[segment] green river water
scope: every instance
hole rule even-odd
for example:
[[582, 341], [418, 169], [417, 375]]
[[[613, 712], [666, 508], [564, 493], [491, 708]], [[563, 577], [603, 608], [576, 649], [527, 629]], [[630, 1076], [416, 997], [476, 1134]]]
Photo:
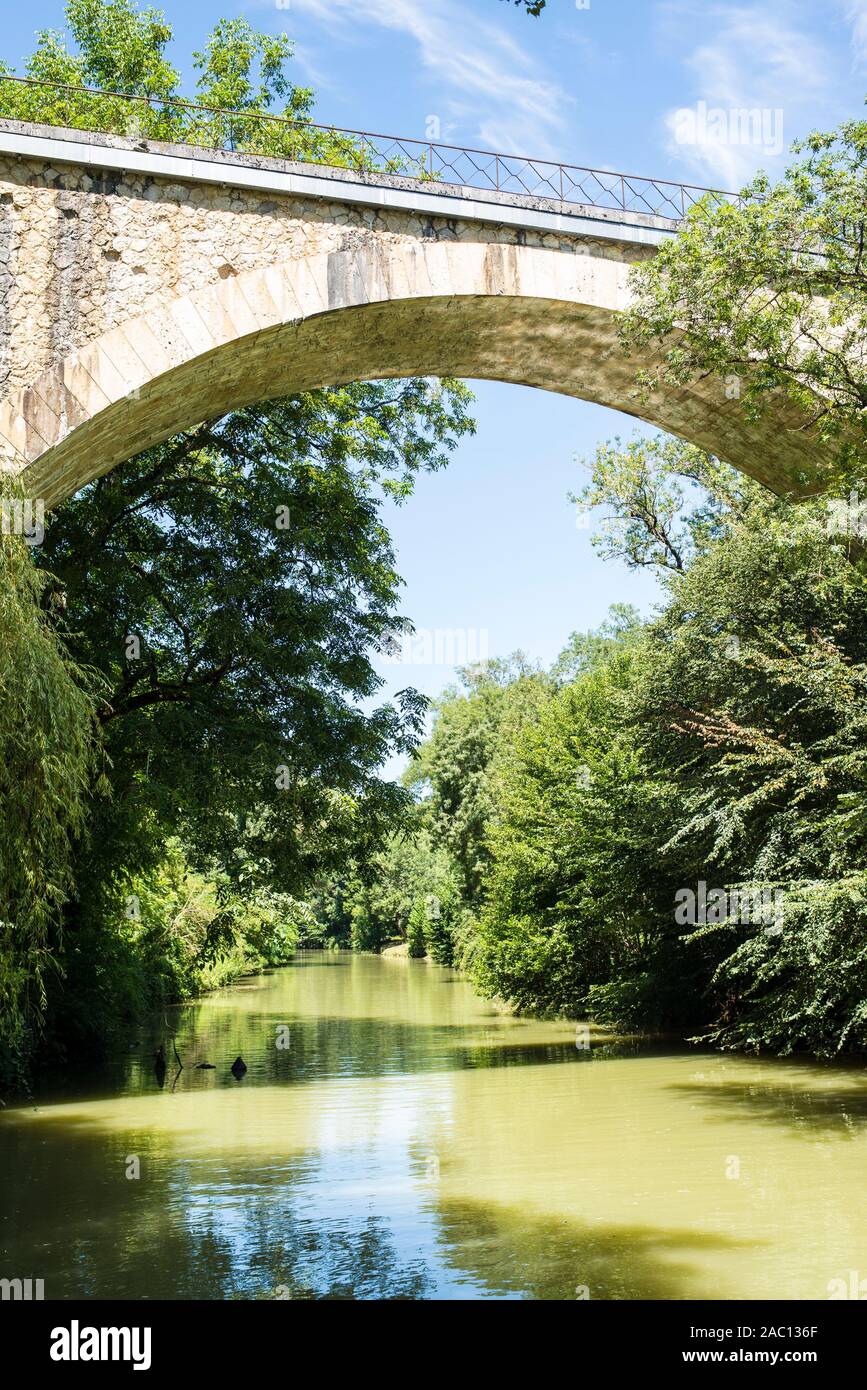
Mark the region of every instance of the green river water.
[[[0, 1277], [43, 1278], [46, 1298], [257, 1298], [320, 1297], [683, 1299], [822, 1298], [867, 1279], [867, 1075], [862, 1067], [734, 1058], [690, 1050], [645, 1047], [591, 1033], [589, 1049], [568, 1024], [515, 1019], [479, 999], [454, 972], [422, 962], [362, 955], [306, 952], [287, 966], [168, 1012], [110, 1071], [0, 1111]], [[161, 1087], [151, 1061], [156, 1044], [173, 1038], [185, 1067], [176, 1078], [171, 1064]], [[239, 1052], [249, 1069], [238, 1082], [228, 1068]], [[193, 1070], [199, 1059], [216, 1063], [216, 1071]]]

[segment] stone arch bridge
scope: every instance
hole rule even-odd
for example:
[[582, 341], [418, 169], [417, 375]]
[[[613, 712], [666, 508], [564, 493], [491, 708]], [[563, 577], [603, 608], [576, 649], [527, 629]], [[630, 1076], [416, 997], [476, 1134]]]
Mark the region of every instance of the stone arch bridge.
[[22, 474], [27, 495], [54, 506], [91, 480], [173, 433], [259, 399], [354, 380], [422, 374], [499, 379], [566, 393], [625, 411], [708, 449], [777, 491], [797, 497], [816, 490], [824, 454], [787, 402], [752, 424], [718, 378], [661, 393], [640, 407], [633, 392], [637, 362], [625, 358], [617, 342], [618, 321], [629, 301], [628, 270], [676, 231], [676, 222], [660, 217], [379, 174], [362, 174], [254, 156], [6, 121], [0, 123], [0, 467]]

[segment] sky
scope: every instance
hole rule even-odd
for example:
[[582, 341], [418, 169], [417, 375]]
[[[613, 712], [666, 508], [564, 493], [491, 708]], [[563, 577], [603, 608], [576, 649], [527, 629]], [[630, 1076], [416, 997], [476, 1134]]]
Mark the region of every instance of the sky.
[[[327, 124], [466, 145], [723, 188], [739, 188], [759, 167], [780, 175], [793, 140], [861, 114], [867, 86], [867, 0], [551, 0], [538, 20], [502, 0], [162, 0], [176, 39], [171, 56], [193, 90], [191, 56], [218, 17], [242, 15], [267, 32], [286, 32], [295, 44], [293, 80], [316, 91], [315, 119]], [[612, 602], [631, 602], [647, 614], [661, 598], [654, 577], [599, 558], [566, 497], [587, 480], [586, 464], [600, 441], [635, 433], [635, 422], [599, 406], [512, 385], [473, 382], [478, 433], [460, 445], [447, 471], [422, 478], [410, 503], [387, 514], [405, 587], [401, 605], [431, 646], [421, 662], [382, 664], [383, 698], [409, 684], [433, 696], [451, 681], [462, 649], [432, 635], [461, 632], [467, 655], [503, 655], [518, 649], [547, 665], [573, 632], [597, 626]], [[20, 68], [38, 27], [63, 28], [63, 0], [35, 0], [23, 7], [4, 0], [0, 55]], [[737, 112], [758, 109], [759, 119], [744, 123]]]

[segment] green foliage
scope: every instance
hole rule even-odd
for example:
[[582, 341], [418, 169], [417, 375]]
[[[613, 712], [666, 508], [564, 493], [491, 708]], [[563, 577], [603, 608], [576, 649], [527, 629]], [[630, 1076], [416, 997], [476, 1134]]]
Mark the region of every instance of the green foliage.
[[365, 714], [361, 706], [380, 686], [370, 656], [400, 619], [395, 610], [399, 585], [389, 539], [378, 517], [384, 491], [404, 496], [419, 468], [438, 468], [466, 428], [466, 392], [453, 383], [433, 399], [423, 382], [354, 385], [250, 408], [154, 448], [65, 503], [52, 518], [40, 556], [64, 596], [66, 642], [78, 660], [102, 671], [107, 691], [99, 716], [113, 767], [114, 799], [97, 816], [96, 847], [79, 867], [80, 880], [123, 873], [160, 855], [168, 833], [179, 832], [198, 865], [216, 864], [239, 884], [262, 883], [296, 894], [363, 844], [376, 845], [410, 802], [406, 791], [380, 778], [379, 767], [393, 752], [410, 751], [418, 740], [424, 703], [412, 690]]
[[852, 1048], [862, 1052], [867, 1038], [867, 898], [863, 873], [836, 881], [794, 885], [787, 896], [782, 933], [756, 930], [724, 957], [711, 983], [723, 1004], [707, 1039], [725, 1049], [770, 1050], [784, 1055], [800, 1049], [827, 1057]]
[[640, 354], [650, 347], [662, 352], [662, 366], [642, 376], [645, 389], [678, 387], [711, 373], [737, 379], [747, 419], [757, 417], [767, 406], [770, 393], [783, 391], [814, 420], [820, 437], [836, 444], [838, 464], [830, 483], [864, 476], [864, 447], [867, 436], [867, 275], [863, 254], [867, 197], [867, 121], [849, 121], [833, 132], [813, 135], [794, 148], [803, 156], [778, 184], [761, 175], [744, 190], [737, 205], [707, 198], [691, 210], [681, 233], [633, 271], [635, 301], [624, 323], [624, 344]]
[[617, 603], [610, 606], [608, 616], [597, 630], [589, 632], [572, 632], [566, 646], [551, 666], [550, 676], [556, 686], [570, 683], [590, 670], [598, 668], [622, 649], [622, 645], [640, 636], [643, 624], [639, 612], [631, 605]]
[[179, 74], [164, 55], [173, 33], [162, 12], [152, 8], [141, 10], [130, 0], [67, 0], [65, 15], [76, 49], [70, 53], [62, 33], [46, 30], [38, 32], [36, 49], [28, 61], [26, 72], [29, 77], [61, 84], [93, 86], [117, 93], [136, 93], [165, 100], [176, 94]]
[[409, 917], [407, 933], [407, 939], [408, 951], [410, 958], [423, 958], [426, 954], [427, 949], [425, 932], [426, 926], [426, 918], [425, 903], [423, 899], [417, 899], [412, 906]]
[[[696, 449], [653, 439], [600, 449], [583, 501], [607, 512], [605, 545], [612, 556], [659, 570], [667, 599], [660, 614], [642, 625], [628, 609], [618, 609], [598, 633], [575, 634], [547, 676], [501, 667], [495, 680], [476, 672], [468, 688], [440, 700], [431, 737], [418, 753], [413, 776], [434, 847], [445, 848], [454, 863], [462, 904], [451, 930], [453, 956], [484, 992], [504, 998], [519, 1010], [587, 1015], [616, 1028], [694, 1033], [720, 1047], [830, 1054], [867, 1046], [864, 992], [865, 927], [863, 866], [867, 840], [867, 586], [860, 546], [838, 531], [826, 501], [790, 506]], [[781, 922], [770, 925], [726, 909], [720, 921], [680, 925], [673, 911], [680, 892], [703, 881], [731, 895], [771, 884], [780, 901]]]
[[[654, 563], [664, 575], [669, 597], [661, 615], [642, 629], [623, 623], [616, 641], [573, 642], [560, 672], [573, 676], [522, 734], [487, 831], [492, 863], [483, 883], [475, 973], [482, 986], [525, 1008], [586, 1012], [619, 1028], [696, 1029], [719, 1046], [827, 1052], [864, 1046], [861, 879], [867, 821], [863, 810], [867, 767], [867, 586], [847, 538], [834, 535], [825, 502], [791, 508], [691, 449], [652, 443], [600, 450], [588, 496], [625, 523], [609, 547], [630, 563]], [[755, 883], [777, 884], [785, 905], [782, 934], [737, 919], [684, 931], [674, 925], [672, 909], [678, 889], [703, 879], [728, 890]], [[569, 785], [578, 760], [588, 773], [578, 794]]]
[[480, 986], [525, 1010], [581, 1013], [591, 987], [650, 966], [664, 941], [668, 884], [660, 862], [654, 862], [660, 830], [668, 821], [667, 798], [642, 762], [626, 713], [626, 696], [634, 676], [634, 645], [627, 633], [574, 681], [550, 696], [514, 742], [506, 776], [498, 781], [496, 809], [487, 832], [491, 858], [479, 920], [480, 952], [475, 973]]
[[408, 940], [413, 912], [424, 939], [425, 949], [439, 964], [452, 963], [459, 896], [452, 862], [442, 845], [435, 847], [423, 816], [409, 816], [403, 829], [391, 835], [381, 849], [350, 864], [348, 871], [324, 884], [310, 904], [324, 927], [326, 939], [361, 950], [379, 951], [391, 942]]
[[381, 923], [373, 917], [366, 903], [362, 901], [356, 904], [351, 915], [351, 927], [350, 944], [352, 949], [360, 951], [379, 951], [387, 940]]
[[424, 916], [423, 930], [426, 952], [435, 963], [448, 966], [454, 963], [460, 952], [460, 945], [457, 938], [458, 926], [460, 918], [460, 900], [453, 874], [447, 871], [438, 876], [432, 875], [436, 890], [425, 895], [422, 901]]
[[508, 749], [511, 737], [525, 719], [530, 718], [544, 691], [547, 678], [529, 666], [520, 653], [505, 661], [492, 661], [460, 672], [461, 686], [447, 690], [434, 705], [435, 723], [432, 735], [418, 751], [406, 777], [407, 784], [425, 795], [431, 832], [453, 861], [463, 899], [469, 903], [477, 896], [489, 855], [486, 839], [487, 825], [493, 810], [493, 779], [498, 775], [497, 752]]
[[[174, 33], [161, 10], [139, 7], [137, 0], [67, 0], [65, 12], [73, 47], [69, 48], [66, 34], [44, 29], [37, 36], [37, 47], [26, 64], [25, 75], [49, 86], [24, 86], [1, 79], [14, 71], [0, 61], [0, 115], [7, 118], [127, 135], [136, 138], [181, 142], [359, 169], [370, 167], [370, 156], [354, 139], [326, 129], [311, 128], [312, 91], [292, 84], [286, 69], [294, 48], [285, 34], [273, 35], [255, 30], [245, 18], [220, 19], [192, 61], [198, 73], [193, 104], [181, 97], [179, 72], [166, 55]], [[63, 89], [87, 86], [109, 95]], [[398, 162], [385, 164], [386, 170], [404, 167]], [[208, 110], [190, 110], [192, 104]]]
[[865, 822], [859, 808], [867, 765], [864, 738], [867, 620], [867, 588], [841, 546], [832, 544], [814, 509], [807, 507], [774, 522], [763, 516], [764, 526], [739, 526], [724, 544], [714, 546], [675, 582], [666, 612], [650, 629], [636, 702], [645, 751], [681, 789], [684, 810], [676, 844], [691, 847], [696, 858], [730, 874], [732, 878], [798, 879], [846, 874], [863, 853]]
[[[833, 959], [851, 962], [853, 990], [859, 989], [861, 917], [846, 886], [860, 871], [865, 851], [867, 640], [867, 588], [860, 572], [826, 530], [821, 506], [808, 506], [735, 527], [725, 544], [713, 545], [674, 585], [668, 610], [651, 629], [636, 704], [646, 756], [665, 769], [680, 802], [679, 827], [666, 848], [684, 864], [682, 883], [713, 875], [724, 884], [772, 880], [786, 896], [782, 937], [741, 927], [697, 932], [692, 939], [705, 953], [709, 976], [705, 1017], [714, 1020], [708, 1034], [717, 1042], [782, 1049], [807, 1047], [818, 1052], [865, 1045], [867, 1029], [844, 989], [819, 975]], [[848, 923], [841, 904], [851, 906]]]
[[269, 35], [254, 31], [245, 19], [222, 19], [215, 25], [202, 52], [194, 53], [194, 65], [200, 74], [197, 83], [197, 95], [202, 104], [239, 113], [247, 111], [259, 112], [271, 108], [276, 98], [287, 98], [292, 116], [297, 118], [306, 114], [312, 101], [312, 93], [293, 87], [286, 74], [286, 65], [292, 54], [292, 45], [285, 34]]
[[623, 560], [629, 568], [654, 567], [680, 571], [707, 545], [725, 535], [728, 526], [751, 508], [754, 514], [771, 501], [761, 486], [700, 449], [668, 437], [647, 438], [638, 436], [624, 444], [618, 437], [599, 446], [592, 467], [592, 481], [572, 500], [585, 513], [595, 508], [605, 508], [602, 529], [592, 537], [603, 558]]
[[[347, 875], [344, 873], [317, 883], [307, 901], [316, 927], [304, 937], [301, 944], [332, 949], [349, 948], [352, 944], [353, 919], [351, 889], [347, 882]], [[362, 921], [361, 930], [366, 931], [365, 925]]]
[[125, 1033], [152, 1011], [235, 980], [239, 975], [288, 961], [310, 921], [308, 908], [286, 896], [262, 890], [240, 896], [224, 874], [193, 872], [178, 841], [169, 841], [161, 858], [147, 869], [102, 882], [76, 906], [64, 944], [63, 973], [52, 994], [51, 1027], [45, 1050], [52, 1060], [101, 1054], [117, 1046]]
[[[91, 675], [70, 659], [56, 635], [48, 612], [41, 605], [49, 581], [34, 568], [29, 548], [20, 536], [3, 533], [0, 537], [0, 1044], [6, 1069], [14, 1069], [42, 1024], [47, 973], [51, 968], [50, 940], [60, 912], [72, 888], [71, 868], [75, 845], [86, 830], [89, 795], [98, 766], [94, 696], [98, 688]], [[3, 497], [7, 504], [15, 497], [7, 488]]]
[[[239, 901], [267, 892], [300, 897], [321, 875], [340, 870], [352, 854], [367, 861], [411, 808], [409, 793], [380, 777], [381, 764], [394, 752], [413, 750], [420, 734], [425, 701], [408, 689], [393, 703], [370, 707], [379, 683], [370, 656], [402, 619], [396, 610], [399, 580], [379, 513], [385, 494], [404, 499], [418, 470], [441, 468], [468, 422], [465, 389], [452, 382], [433, 395], [424, 382], [397, 382], [316, 392], [242, 411], [150, 450], [58, 508], [39, 553], [69, 652], [103, 677], [97, 717], [110, 762], [112, 796], [93, 805], [90, 844], [75, 862], [75, 903], [67, 910], [66, 932], [52, 944], [67, 979], [52, 989], [53, 1034], [88, 1047], [107, 1044], [115, 1025], [134, 1016], [134, 1001], [177, 999], [269, 956], [249, 922], [211, 963], [183, 935], [171, 894], [156, 897], [161, 928], [140, 939], [118, 925], [117, 903], [140, 881], [162, 883], [167, 843], [179, 834], [191, 871], [223, 881]], [[347, 917], [335, 932], [305, 908], [296, 935], [310, 945], [332, 937], [377, 950], [397, 929], [380, 914], [371, 930]], [[87, 963], [98, 956], [101, 994], [95, 1000]]]

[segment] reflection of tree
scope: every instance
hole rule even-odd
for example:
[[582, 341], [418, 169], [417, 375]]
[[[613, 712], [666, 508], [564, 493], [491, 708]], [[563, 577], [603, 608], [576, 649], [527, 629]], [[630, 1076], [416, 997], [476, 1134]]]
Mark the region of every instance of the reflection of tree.
[[667, 1089], [680, 1093], [690, 1101], [698, 1101], [715, 1111], [726, 1121], [759, 1120], [775, 1126], [786, 1125], [799, 1134], [812, 1131], [821, 1136], [850, 1137], [863, 1136], [867, 1117], [867, 1089], [862, 1085], [845, 1086], [839, 1083], [827, 1086], [806, 1085], [801, 1078], [793, 1077], [791, 1084], [780, 1084], [780, 1078], [785, 1076], [785, 1062], [778, 1060], [774, 1062], [775, 1080], [745, 1082], [736, 1080], [705, 1083], [694, 1081], [672, 1084]]
[[343, 1233], [324, 1233], [304, 1223], [307, 1231], [287, 1257], [288, 1276], [278, 1280], [274, 1288], [284, 1287], [293, 1298], [321, 1298], [378, 1300], [389, 1299], [419, 1299], [431, 1296], [435, 1283], [419, 1261], [414, 1264], [402, 1264], [394, 1251], [384, 1223], [370, 1216], [362, 1228], [350, 1235]]
[[439, 1205], [440, 1237], [448, 1263], [479, 1283], [489, 1295], [574, 1300], [579, 1296], [576, 1290], [586, 1286], [591, 1300], [677, 1300], [697, 1297], [696, 1270], [690, 1261], [690, 1251], [701, 1257], [708, 1251], [737, 1247], [738, 1242], [714, 1233], [635, 1226], [588, 1225], [574, 1220], [537, 1216], [524, 1210], [466, 1200], [450, 1200]]
[[162, 1148], [151, 1149], [146, 1135], [137, 1149], [142, 1159], [142, 1180], [128, 1181], [123, 1174], [131, 1137], [40, 1119], [38, 1134], [27, 1124], [8, 1127], [0, 1164], [0, 1179], [11, 1195], [0, 1241], [0, 1271], [45, 1278], [47, 1298], [198, 1299], [338, 1298], [343, 1299], [423, 1298], [432, 1292], [431, 1281], [420, 1261], [407, 1260], [397, 1253], [385, 1222], [362, 1213], [342, 1219], [338, 1230], [294, 1208], [295, 1196], [285, 1166], [273, 1174], [254, 1170], [245, 1164], [220, 1162], [211, 1182], [202, 1183], [200, 1170], [186, 1172], [184, 1163], [166, 1162]]
[[[178, 1021], [176, 1041], [185, 1068], [178, 1090], [224, 1084], [229, 1061], [240, 1052], [256, 1081], [296, 1084], [325, 1077], [386, 1075], [402, 1072], [440, 1071], [444, 1069], [516, 1067], [557, 1062], [585, 1062], [597, 1052], [578, 1053], [572, 1039], [549, 1041], [540, 1036], [522, 1040], [520, 1031], [504, 1028], [485, 1030], [478, 1022], [437, 1024], [433, 1022], [324, 1014], [314, 1018], [296, 1018], [288, 1011], [249, 1015], [210, 1011], [201, 1021], [191, 1006]], [[169, 1030], [147, 1039], [129, 1062], [121, 1084], [125, 1093], [144, 1094], [153, 1089], [152, 1049], [175, 1027], [170, 1017]], [[217, 1063], [217, 1074], [196, 1073], [195, 1063], [202, 1058]], [[288, 1026], [287, 1048], [276, 1047], [277, 1028]]]

